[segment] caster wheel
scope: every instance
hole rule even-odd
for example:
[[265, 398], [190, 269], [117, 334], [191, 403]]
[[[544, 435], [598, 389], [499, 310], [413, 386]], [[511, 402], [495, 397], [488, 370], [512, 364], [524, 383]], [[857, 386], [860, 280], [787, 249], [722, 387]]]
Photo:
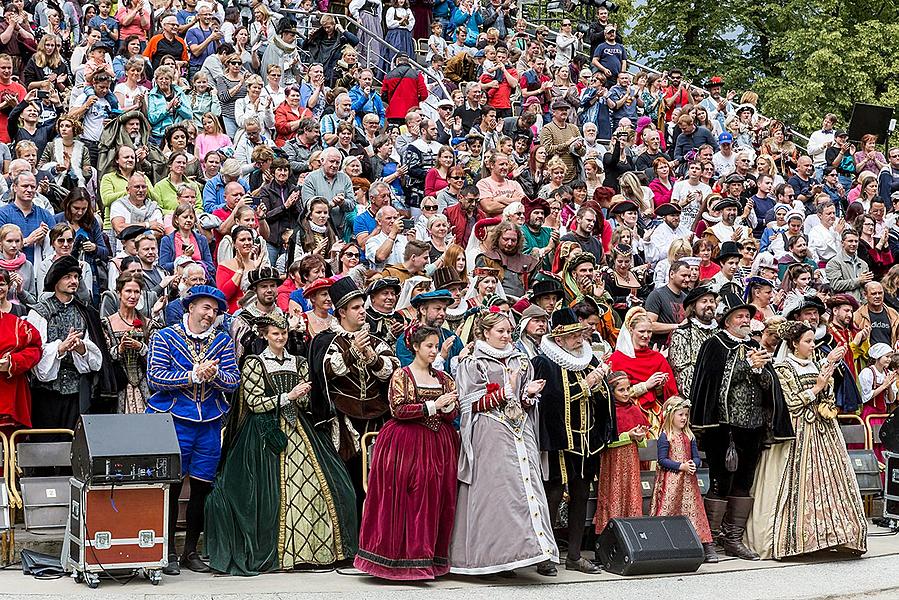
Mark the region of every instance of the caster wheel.
[[162, 578], [162, 572], [158, 570], [148, 572], [148, 578], [152, 585], [156, 586], [161, 582]]
[[80, 572], [75, 572], [74, 577], [74, 582], [80, 584], [84, 582], [84, 577], [82, 573]]
[[90, 589], [96, 589], [99, 587], [100, 581], [98, 574], [88, 573], [83, 574], [87, 584]]
[[99, 581], [93, 580], [87, 582], [88, 587], [91, 589], [97, 589], [99, 586]]

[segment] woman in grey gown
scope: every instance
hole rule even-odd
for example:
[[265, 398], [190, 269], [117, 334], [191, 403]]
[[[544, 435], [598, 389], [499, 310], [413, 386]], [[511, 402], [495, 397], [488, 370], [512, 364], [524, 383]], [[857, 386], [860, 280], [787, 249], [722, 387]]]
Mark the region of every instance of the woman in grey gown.
[[527, 358], [511, 344], [512, 325], [507, 315], [486, 309], [475, 323], [475, 345], [472, 354], [461, 361], [456, 375], [461, 413], [462, 450], [459, 463], [459, 489], [455, 524], [450, 552], [451, 573], [481, 575], [503, 572], [538, 564], [538, 573], [555, 576], [559, 553], [553, 535], [548, 505], [543, 487], [538, 442], [537, 405], [544, 381], [533, 379], [533, 367]]
[[374, 70], [375, 77], [379, 80], [383, 79], [389, 67], [385, 60], [385, 49], [378, 38], [384, 39], [384, 33], [382, 25], [382, 14], [383, 8], [381, 0], [351, 0], [348, 6], [348, 11], [353, 19], [360, 23], [377, 38], [362, 29], [358, 30], [359, 44], [356, 48], [360, 55], [360, 64]]

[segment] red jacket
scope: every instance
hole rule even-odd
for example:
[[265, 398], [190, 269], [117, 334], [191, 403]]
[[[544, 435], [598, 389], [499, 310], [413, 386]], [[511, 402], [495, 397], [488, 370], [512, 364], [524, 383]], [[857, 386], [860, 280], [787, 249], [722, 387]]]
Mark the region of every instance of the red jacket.
[[295, 112], [285, 101], [280, 104], [276, 109], [274, 113], [276, 134], [275, 139], [276, 146], [281, 147], [288, 141], [296, 137], [299, 130], [292, 130], [290, 123], [294, 121], [315, 116], [309, 109], [303, 107], [299, 107], [299, 111]]
[[474, 224], [480, 220], [486, 218], [484, 211], [479, 208], [476, 211], [475, 218], [469, 222], [468, 218], [460, 203], [457, 203], [445, 209], [444, 214], [448, 221], [456, 243], [465, 248], [474, 228]]
[[416, 68], [408, 64], [400, 64], [387, 74], [382, 83], [381, 96], [386, 108], [386, 119], [404, 119], [409, 110], [418, 107], [420, 102], [426, 99], [429, 94], [425, 83], [423, 74]]

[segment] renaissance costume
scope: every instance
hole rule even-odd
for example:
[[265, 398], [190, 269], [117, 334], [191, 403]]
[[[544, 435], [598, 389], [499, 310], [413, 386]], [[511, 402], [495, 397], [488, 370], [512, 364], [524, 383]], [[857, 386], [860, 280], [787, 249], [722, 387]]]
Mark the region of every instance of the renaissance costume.
[[812, 389], [823, 367], [812, 359], [804, 360], [790, 353], [785, 360], [775, 365], [797, 437], [790, 448], [775, 511], [773, 557], [779, 559], [831, 548], [845, 549], [859, 555], [866, 551], [867, 523], [857, 482], [836, 417], [837, 413], [832, 385], [828, 385], [820, 394], [814, 394]]
[[[529, 361], [511, 345], [501, 349], [494, 348], [482, 340], [478, 340], [471, 355], [460, 361], [457, 377], [460, 402], [462, 444], [458, 470], [459, 486], [455, 524], [450, 552], [451, 572], [470, 575], [492, 574], [549, 561], [558, 563], [559, 552], [552, 533], [552, 523], [544, 490], [540, 483], [542, 478], [538, 440], [537, 397], [527, 397], [524, 390], [533, 378], [533, 369]], [[512, 386], [513, 372], [518, 383]]]
[[[104, 411], [107, 407], [99, 403], [99, 393], [104, 392], [118, 392], [108, 381], [109, 369], [102, 369], [103, 364], [111, 364], [97, 313], [93, 308], [84, 305], [74, 298], [64, 303], [54, 294], [34, 305], [26, 318], [42, 341], [40, 360], [33, 367], [34, 380], [32, 386], [31, 423], [34, 428], [61, 428], [74, 429], [80, 414], [90, 411]], [[56, 284], [68, 273], [81, 273], [80, 263], [71, 256], [64, 256], [53, 263], [46, 276], [44, 292], [55, 292]], [[60, 354], [59, 347], [72, 331], [83, 332], [84, 354], [72, 350]]]
[[[645, 447], [645, 441], [638, 442], [630, 437], [629, 432], [641, 425], [648, 429], [650, 424], [645, 413], [632, 394], [627, 402], [614, 401], [618, 438], [607, 446], [600, 456], [600, 462], [596, 512], [593, 519], [594, 528], [597, 533], [602, 533], [610, 519], [621, 517], [643, 517], [643, 504], [639, 452], [639, 447]], [[618, 379], [614, 373], [609, 379], [609, 389], [614, 387]], [[626, 374], [619, 373], [620, 378], [626, 378]]]
[[[636, 308], [627, 314], [631, 319], [625, 319], [619, 332], [615, 350], [608, 359], [612, 370], [626, 372], [640, 406], [647, 415], [652, 433], [658, 433], [661, 422], [661, 408], [665, 400], [678, 393], [675, 375], [666, 359], [660, 352], [647, 348], [638, 349], [634, 347], [630, 330], [630, 323], [636, 311], [643, 311], [643, 308]], [[661, 388], [647, 389], [645, 382], [655, 373], [663, 373], [669, 376]]]
[[429, 580], [449, 573], [449, 549], [456, 507], [459, 437], [452, 425], [459, 412], [456, 404], [448, 409], [437, 409], [435, 402], [440, 396], [456, 389], [452, 379], [440, 370], [431, 370], [438, 386], [419, 385], [408, 366], [395, 372], [391, 379], [389, 396], [391, 417], [377, 435], [369, 478], [369, 487], [361, 524], [359, 550], [354, 562], [355, 567], [377, 577], [394, 580]]
[[[753, 503], [750, 493], [763, 444], [791, 440], [793, 432], [777, 377], [770, 363], [757, 369], [752, 367], [748, 357], [750, 351], [761, 349], [758, 342], [749, 337], [741, 339], [722, 329], [708, 339], [702, 346], [696, 361], [691, 392], [691, 426], [701, 433], [701, 442], [709, 464], [711, 484], [706, 503], [711, 529], [715, 530], [720, 516], [726, 554], [758, 561], [758, 556], [743, 544], [742, 538]], [[733, 295], [725, 295], [719, 305], [719, 321], [723, 324], [732, 312], [745, 308], [752, 316], [757, 309]]]
[[0, 313], [0, 360], [9, 360], [9, 368], [5, 376], [0, 376], [0, 429], [25, 428], [31, 427], [32, 396], [27, 376], [30, 370], [36, 366], [42, 357], [41, 338], [36, 328], [29, 322], [10, 313]]
[[[286, 396], [295, 386], [309, 379], [308, 362], [286, 352], [279, 359], [268, 347], [259, 354], [248, 356], [242, 368], [237, 413], [230, 418], [238, 431], [219, 472], [217, 483], [206, 504], [206, 547], [212, 567], [217, 571], [240, 575], [252, 575], [277, 569], [288, 570], [303, 564], [328, 565], [352, 557], [356, 550], [357, 519], [355, 493], [345, 468], [325, 434], [314, 428], [308, 414], [308, 395], [290, 401]], [[286, 318], [277, 315], [270, 321], [287, 330]]]
[[[692, 317], [672, 332], [667, 359], [674, 374], [679, 394], [686, 399], [690, 399], [691, 388], [696, 358], [703, 343], [719, 329], [715, 320], [708, 324], [702, 323], [697, 317]], [[686, 309], [702, 297], [714, 293], [707, 287], [699, 286], [689, 292], [684, 300], [684, 308]]]
[[[227, 396], [238, 388], [239, 374], [231, 336], [214, 325], [199, 333], [191, 331], [189, 324], [190, 315], [188, 311], [190, 304], [201, 299], [210, 299], [216, 302], [220, 316], [228, 310], [223, 292], [211, 286], [199, 285], [191, 288], [182, 301], [186, 312], [180, 323], [162, 329], [151, 336], [149, 349], [147, 377], [152, 394], [149, 399], [147, 413], [172, 413], [181, 453], [181, 475], [191, 477], [191, 493], [187, 515], [187, 534], [181, 564], [199, 572], [209, 571], [196, 554], [196, 545], [203, 527], [203, 507], [216, 473], [221, 453], [222, 422], [230, 407]], [[178, 498], [183, 484], [179, 483], [170, 487], [169, 520], [169, 571], [177, 572], [174, 562], [174, 532], [178, 514]], [[214, 375], [208, 380], [197, 380], [197, 366], [211, 360], [218, 361]]]
[[601, 364], [594, 356], [590, 344], [584, 340], [576, 352], [564, 350], [554, 339], [559, 336], [582, 332], [584, 328], [570, 308], [566, 307], [552, 312], [550, 332], [540, 341], [541, 354], [533, 358], [534, 378], [545, 380], [539, 414], [541, 452], [548, 452], [549, 474], [544, 474], [551, 514], [556, 515], [566, 485], [569, 493], [568, 523], [568, 555], [566, 564], [579, 561], [589, 490], [598, 470], [600, 452], [617, 438], [614, 407], [604, 378], [598, 377], [592, 388], [586, 377]]
[[[364, 497], [361, 449], [361, 439], [366, 433], [377, 432], [385, 422], [389, 408], [386, 383], [400, 364], [385, 341], [370, 336], [374, 357], [369, 359], [358, 352], [353, 344], [355, 334], [344, 329], [336, 318], [328, 329], [314, 337], [310, 350], [310, 370], [313, 386], [311, 394], [311, 409], [314, 425], [327, 431], [334, 447], [347, 467], [357, 495], [357, 507], [361, 513], [361, 503]], [[350, 278], [346, 277], [333, 283], [329, 290], [335, 313], [353, 299], [365, 297]]]

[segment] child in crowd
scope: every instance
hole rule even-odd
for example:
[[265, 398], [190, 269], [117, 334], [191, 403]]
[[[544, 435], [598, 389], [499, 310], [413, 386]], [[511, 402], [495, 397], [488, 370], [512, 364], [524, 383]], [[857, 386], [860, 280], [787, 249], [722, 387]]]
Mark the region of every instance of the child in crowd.
[[220, 102], [217, 95], [210, 84], [208, 74], [203, 71], [199, 71], [193, 77], [192, 82], [191, 105], [193, 113], [193, 121], [197, 126], [202, 127], [203, 123], [203, 116], [207, 113], [211, 113], [215, 115], [221, 114]]
[[431, 24], [431, 30], [432, 34], [428, 40], [428, 52], [426, 56], [426, 63], [430, 63], [435, 55], [447, 58], [448, 51], [447, 50], [448, 46], [447, 42], [443, 36], [443, 25], [438, 21], [436, 21]]
[[594, 520], [597, 533], [601, 533], [611, 518], [636, 517], [643, 516], [639, 456], [638, 447], [644, 447], [649, 425], [647, 418], [631, 391], [631, 385], [626, 373], [622, 371], [614, 371], [609, 375], [608, 384], [613, 396], [619, 439], [609, 445], [600, 455], [600, 466], [597, 499], [597, 508]]
[[705, 562], [713, 563], [718, 561], [696, 474], [697, 469], [702, 465], [695, 436], [689, 427], [690, 402], [684, 398], [676, 395], [671, 397], [664, 403], [662, 411], [663, 420], [658, 442], [658, 453], [657, 472], [650, 511], [651, 516], [685, 515], [689, 518], [703, 545], [705, 553]]

